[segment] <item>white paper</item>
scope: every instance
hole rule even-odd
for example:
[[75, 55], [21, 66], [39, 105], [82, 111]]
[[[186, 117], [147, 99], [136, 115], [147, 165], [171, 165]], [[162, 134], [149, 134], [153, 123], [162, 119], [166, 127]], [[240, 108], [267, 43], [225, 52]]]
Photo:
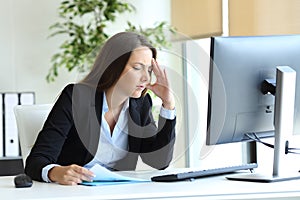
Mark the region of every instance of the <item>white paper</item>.
[[91, 171], [95, 174], [95, 178], [94, 176], [93, 181], [129, 181], [142, 182], [147, 181], [149, 180], [135, 178], [121, 175], [111, 171], [102, 166], [98, 164], [96, 164], [89, 170]]

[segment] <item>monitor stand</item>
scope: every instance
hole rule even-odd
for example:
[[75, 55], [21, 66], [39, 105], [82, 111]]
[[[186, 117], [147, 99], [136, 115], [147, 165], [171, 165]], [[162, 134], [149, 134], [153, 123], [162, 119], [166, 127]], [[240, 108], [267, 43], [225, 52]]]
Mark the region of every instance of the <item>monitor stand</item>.
[[291, 68], [287, 66], [278, 66], [276, 72], [276, 83], [275, 106], [275, 120], [274, 118], [275, 132], [274, 157], [273, 164], [273, 174], [268, 175], [255, 173], [247, 174], [235, 175], [226, 177], [227, 179], [232, 180], [244, 181], [259, 182], [274, 182], [290, 180], [296, 179], [300, 179], [300, 174], [298, 171], [290, 173], [286, 173], [284, 167], [284, 158], [286, 155], [286, 153], [288, 138], [292, 135], [293, 131], [295, 94], [296, 80], [296, 72]]

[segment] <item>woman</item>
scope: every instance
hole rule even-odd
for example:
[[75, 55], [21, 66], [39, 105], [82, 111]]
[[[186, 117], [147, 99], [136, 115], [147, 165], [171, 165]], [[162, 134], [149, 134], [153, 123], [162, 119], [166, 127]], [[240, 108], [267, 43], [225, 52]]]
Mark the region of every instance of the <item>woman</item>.
[[[168, 83], [166, 72], [159, 67], [156, 61], [156, 50], [143, 36], [129, 32], [123, 32], [115, 35], [106, 42], [99, 54], [90, 73], [79, 83], [66, 85], [53, 107], [26, 161], [25, 172], [35, 180], [70, 185], [75, 185], [84, 181], [90, 181], [94, 175], [88, 169], [97, 163], [111, 170], [135, 170], [138, 156], [149, 166], [162, 170], [168, 166], [172, 158], [175, 135], [175, 102]], [[163, 101], [157, 128], [151, 113], [152, 103], [150, 96], [146, 92], [147, 88], [151, 90]], [[150, 84], [152, 70], [156, 76], [155, 84]]]

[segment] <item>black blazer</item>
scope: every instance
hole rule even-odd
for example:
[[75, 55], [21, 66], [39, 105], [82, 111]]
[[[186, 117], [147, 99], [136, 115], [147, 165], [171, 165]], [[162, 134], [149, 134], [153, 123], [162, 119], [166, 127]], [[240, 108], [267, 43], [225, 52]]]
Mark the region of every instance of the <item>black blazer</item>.
[[[103, 99], [103, 93], [83, 84], [71, 84], [65, 87], [53, 107], [26, 161], [25, 173], [35, 180], [42, 181], [41, 172], [43, 167], [50, 164], [68, 165], [73, 164], [77, 164], [83, 166], [93, 159], [98, 147], [100, 134], [101, 118]], [[176, 119], [170, 120], [160, 117], [157, 128], [153, 119], [151, 111], [152, 103], [150, 96], [148, 94], [143, 97], [137, 98], [130, 98], [129, 104], [128, 129], [128, 141], [127, 156], [118, 162], [114, 167], [115, 170], [134, 170], [136, 167], [138, 156], [140, 156], [143, 162], [154, 168], [163, 169], [168, 166], [172, 158], [175, 139], [175, 129]]]

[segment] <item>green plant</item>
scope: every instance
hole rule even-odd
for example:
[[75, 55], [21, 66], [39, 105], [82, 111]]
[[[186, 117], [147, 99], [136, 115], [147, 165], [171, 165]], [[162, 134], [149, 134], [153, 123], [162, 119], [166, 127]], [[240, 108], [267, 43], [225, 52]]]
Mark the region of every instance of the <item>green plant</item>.
[[[51, 61], [52, 64], [46, 77], [47, 81], [52, 83], [59, 74], [59, 68], [65, 68], [69, 71], [76, 69], [80, 72], [84, 72], [91, 67], [98, 51], [109, 36], [107, 33], [107, 26], [114, 21], [118, 15], [119, 18], [122, 13], [135, 11], [134, 6], [122, 0], [65, 0], [60, 3], [59, 14], [61, 21], [50, 26], [50, 30], [54, 32], [48, 37], [52, 37], [58, 35], [63, 35], [67, 37], [60, 46], [59, 51], [52, 56]], [[168, 42], [164, 32], [167, 30], [175, 34], [174, 28], [170, 26], [165, 22], [157, 23], [153, 28], [143, 28], [140, 26], [135, 26], [131, 23], [127, 22], [128, 27], [123, 31], [131, 31], [139, 33], [147, 37], [154, 46], [158, 48], [169, 47], [170, 43]]]

